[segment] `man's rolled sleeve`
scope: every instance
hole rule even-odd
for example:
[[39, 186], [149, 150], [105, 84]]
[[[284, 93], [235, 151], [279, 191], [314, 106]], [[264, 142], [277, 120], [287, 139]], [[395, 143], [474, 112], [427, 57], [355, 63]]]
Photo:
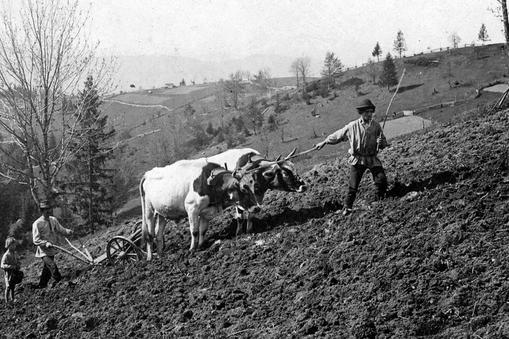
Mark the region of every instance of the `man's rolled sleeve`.
[[38, 226], [37, 227], [37, 223], [34, 223], [32, 227], [33, 240], [33, 244], [37, 246], [45, 246], [47, 243], [47, 241], [42, 239], [41, 238]]
[[328, 144], [336, 144], [342, 141], [345, 141], [346, 139], [347, 134], [348, 130], [348, 126], [346, 126], [329, 135], [325, 140]]

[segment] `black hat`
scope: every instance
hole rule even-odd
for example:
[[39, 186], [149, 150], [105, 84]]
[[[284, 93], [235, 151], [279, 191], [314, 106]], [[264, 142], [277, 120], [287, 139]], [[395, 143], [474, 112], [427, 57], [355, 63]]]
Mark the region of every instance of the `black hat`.
[[357, 110], [359, 111], [363, 111], [367, 109], [375, 109], [375, 105], [368, 99], [363, 99], [356, 107]]
[[50, 209], [52, 208], [50, 202], [46, 200], [42, 200], [39, 205], [39, 207], [41, 210]]

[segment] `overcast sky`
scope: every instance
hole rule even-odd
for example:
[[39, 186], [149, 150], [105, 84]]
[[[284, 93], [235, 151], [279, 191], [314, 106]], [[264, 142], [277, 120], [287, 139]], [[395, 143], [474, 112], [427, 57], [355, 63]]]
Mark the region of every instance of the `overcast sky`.
[[496, 7], [496, 0], [322, 0], [108, 0], [82, 0], [84, 6], [91, 5], [92, 37], [101, 41], [101, 53], [120, 55], [173, 55], [200, 58], [235, 58], [255, 54], [274, 54], [294, 57], [309, 56], [314, 59], [322, 60], [328, 50], [336, 53], [346, 65], [363, 64], [370, 56], [375, 44], [379, 40], [384, 56], [388, 51], [393, 54], [392, 45], [398, 30], [402, 30], [410, 53], [450, 45], [447, 37], [456, 31], [464, 43], [478, 42], [477, 37], [481, 24], [485, 24], [492, 42], [503, 42], [502, 23], [487, 9]]

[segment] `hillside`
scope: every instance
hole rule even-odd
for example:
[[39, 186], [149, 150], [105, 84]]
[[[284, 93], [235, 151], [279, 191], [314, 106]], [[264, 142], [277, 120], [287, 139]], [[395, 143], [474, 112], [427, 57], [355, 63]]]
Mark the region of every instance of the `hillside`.
[[[470, 47], [435, 53], [414, 56], [396, 60], [399, 75], [404, 67], [406, 74], [400, 90], [393, 103], [390, 113], [411, 110], [422, 117], [435, 121], [446, 122], [454, 119], [456, 114], [472, 109], [476, 109], [493, 100], [497, 95], [484, 92], [478, 97], [476, 91], [494, 81], [507, 81], [509, 73], [506, 58], [500, 44]], [[353, 79], [361, 80], [360, 86], [346, 85], [332, 92], [329, 97], [323, 98], [314, 93], [309, 105], [296, 98], [282, 102], [290, 108], [276, 116], [280, 127], [276, 130], [251, 136], [239, 147], [250, 146], [273, 157], [297, 147], [300, 151], [307, 149], [323, 137], [357, 116], [353, 108], [360, 99], [368, 96], [377, 106], [377, 119], [382, 120], [392, 93], [372, 83], [365, 66], [343, 72], [337, 83], [347, 83]], [[152, 153], [152, 158], [162, 159], [157, 149], [165, 136], [171, 135], [170, 127], [175, 125], [175, 116], [182, 116], [183, 105], [190, 102], [199, 115], [204, 127], [210, 122], [216, 127], [220, 125], [220, 110], [212, 89], [207, 89], [209, 85], [183, 87], [187, 92], [181, 92], [183, 88], [146, 90], [122, 94], [108, 99], [104, 107], [104, 112], [109, 115], [120, 136], [126, 129], [133, 136], [155, 130], [160, 126], [166, 126], [164, 136], [159, 132], [128, 144], [126, 153], [133, 154], [125, 160], [135, 167], [134, 171], [140, 174], [161, 163], [153, 163], [145, 158]], [[209, 149], [202, 150], [196, 155], [190, 154], [186, 157], [214, 154], [227, 148], [224, 144], [212, 144]], [[223, 113], [223, 122], [240, 113], [228, 107]], [[292, 78], [282, 78], [278, 86], [291, 85]], [[331, 152], [321, 151], [318, 160], [332, 156]], [[302, 168], [307, 169], [313, 164], [304, 162]], [[274, 98], [268, 104], [274, 104]], [[247, 98], [253, 93], [246, 93]], [[376, 66], [381, 68], [381, 62]]]
[[[503, 338], [509, 336], [509, 247], [509, 110], [494, 113], [478, 112], [463, 113], [461, 121], [436, 127], [393, 140], [392, 146], [381, 155], [389, 177], [390, 197], [381, 202], [371, 202], [372, 186], [368, 174], [362, 183], [354, 214], [346, 218], [340, 214], [348, 167], [343, 158], [317, 164], [304, 174], [311, 190], [301, 195], [270, 192], [265, 201], [266, 208], [255, 223], [256, 233], [234, 238], [230, 212], [214, 220], [210, 232], [209, 247], [189, 257], [187, 253], [190, 235], [184, 221], [166, 231], [167, 253], [163, 260], [150, 263], [141, 261], [125, 266], [104, 266], [88, 269], [73, 259], [58, 257], [67, 282], [47, 291], [32, 290], [29, 285], [36, 282], [38, 271], [33, 263], [27, 267], [27, 277], [15, 307], [0, 307], [1, 332], [6, 337], [157, 337], [226, 337], [249, 338], [255, 337], [400, 338], [428, 337], [441, 338]], [[104, 250], [105, 242], [114, 234], [129, 234], [135, 220], [85, 240], [95, 257]]]

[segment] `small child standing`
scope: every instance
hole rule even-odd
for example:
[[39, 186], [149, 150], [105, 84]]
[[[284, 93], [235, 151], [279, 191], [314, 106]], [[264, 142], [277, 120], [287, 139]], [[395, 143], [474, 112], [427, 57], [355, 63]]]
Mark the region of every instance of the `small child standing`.
[[4, 270], [5, 284], [5, 294], [4, 292], [5, 301], [8, 302], [9, 300], [9, 294], [13, 303], [15, 300], [14, 294], [15, 292], [15, 286], [22, 281], [23, 277], [23, 273], [20, 269], [20, 265], [18, 256], [16, 252], [16, 248], [17, 242], [13, 237], [7, 237], [5, 244], [6, 251], [2, 257], [0, 267]]

